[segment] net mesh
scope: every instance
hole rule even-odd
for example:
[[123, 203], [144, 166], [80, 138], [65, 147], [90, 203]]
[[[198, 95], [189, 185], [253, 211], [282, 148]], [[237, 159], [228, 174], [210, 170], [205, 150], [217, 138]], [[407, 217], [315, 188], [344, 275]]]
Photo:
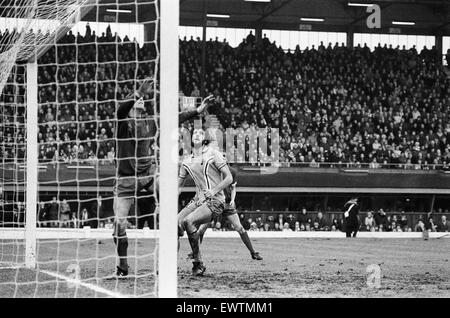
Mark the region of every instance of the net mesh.
[[37, 53], [44, 51], [53, 44], [55, 37], [56, 37], [77, 22], [80, 16], [80, 8], [93, 0], [5, 0], [0, 6], [2, 21], [10, 27], [5, 30], [0, 39], [0, 92], [6, 82], [11, 69], [16, 61], [28, 60], [32, 56]]
[[[0, 228], [0, 297], [86, 297], [157, 296], [157, 254], [158, 202], [154, 184], [147, 184], [144, 190], [126, 194], [132, 202], [126, 219], [129, 274], [125, 280], [116, 277], [117, 253], [112, 237], [115, 218], [115, 196], [114, 187], [120, 177], [117, 164], [118, 128], [117, 110], [123, 101], [128, 99], [146, 77], [154, 78], [154, 92], [158, 84], [158, 37], [159, 9], [157, 1], [142, 1], [126, 2], [126, 9], [132, 13], [125, 17], [118, 12], [107, 15], [106, 10], [119, 8], [119, 1], [30, 1], [8, 1], [1, 17], [13, 19], [19, 27], [14, 30], [2, 30], [0, 58], [0, 88], [2, 92], [0, 103]], [[19, 62], [37, 55], [38, 73], [38, 160], [39, 177], [36, 234], [37, 239], [36, 268], [24, 268], [25, 252], [24, 233], [26, 202], [26, 122], [27, 116], [26, 93], [26, 65]], [[151, 168], [147, 175], [151, 181], [159, 172], [157, 139], [159, 127], [157, 93], [151, 93], [143, 97], [145, 110], [142, 118], [131, 124], [124, 120], [132, 132], [126, 142], [140, 144], [145, 138], [150, 146], [146, 154], [139, 153], [136, 146], [134, 156], [125, 159], [137, 163], [142, 160], [151, 160]], [[135, 34], [121, 35], [113, 31], [118, 25], [141, 25], [145, 32], [144, 41], [130, 40]], [[94, 20], [83, 24], [85, 30], [76, 36], [70, 29], [83, 14]], [[140, 129], [148, 129], [147, 122], [153, 122], [154, 132], [141, 138]], [[142, 175], [136, 171], [130, 176], [135, 188]], [[104, 28], [97, 22], [107, 18], [110, 23]], [[42, 25], [48, 26], [46, 31], [39, 30]], [[95, 31], [91, 26], [98, 26]]]

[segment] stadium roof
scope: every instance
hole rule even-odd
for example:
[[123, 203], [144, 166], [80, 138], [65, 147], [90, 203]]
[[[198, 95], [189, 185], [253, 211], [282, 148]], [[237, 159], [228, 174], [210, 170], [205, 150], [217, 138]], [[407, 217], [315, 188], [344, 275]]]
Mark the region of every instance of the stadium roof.
[[[298, 30], [327, 31], [345, 32], [351, 30], [357, 32], [437, 35], [435, 34], [450, 35], [450, 0], [306, 0], [180, 0], [180, 24], [190, 26], [203, 26], [203, 13], [227, 15], [227, 18], [206, 18], [209, 26], [225, 27]], [[99, 9], [94, 5], [82, 19], [86, 21], [94, 21], [113, 22], [118, 20], [122, 22], [141, 22], [155, 19], [154, 5], [147, 0], [98, 0]], [[381, 29], [369, 29], [366, 24], [367, 16], [366, 7], [360, 7], [348, 6], [349, 2], [368, 4], [378, 4], [381, 10]], [[407, 26], [393, 25], [393, 21], [415, 22], [415, 24]], [[302, 21], [301, 18], [319, 18], [324, 20], [319, 22]], [[111, 12], [111, 9], [125, 10], [125, 12]], [[3, 10], [0, 5], [0, 17]], [[54, 0], [38, 0], [48, 2]]]
[[[201, 26], [203, 22], [203, 13], [229, 15], [227, 18], [208, 18], [208, 26], [228, 27], [297, 30], [328, 31], [345, 32], [350, 29], [357, 32], [415, 34], [436, 35], [434, 34], [450, 35], [450, 0], [444, 0], [337, 0], [272, 0], [268, 2], [241, 0], [180, 0], [180, 25]], [[379, 5], [381, 10], [381, 29], [369, 29], [366, 24], [368, 14], [365, 7], [348, 6], [348, 2]], [[120, 21], [136, 21], [135, 7], [129, 5], [130, 0], [119, 0], [126, 4], [118, 6], [118, 8], [129, 8], [132, 12], [119, 14]], [[99, 15], [104, 21], [108, 21], [108, 14], [110, 20], [116, 17], [105, 11], [108, 7], [103, 5], [117, 0], [101, 0], [102, 5]], [[153, 14], [152, 10], [145, 10], [139, 9], [139, 20], [147, 19]], [[392, 25], [393, 21], [416, 22], [411, 26]], [[309, 22], [301, 21], [301, 18], [322, 18], [324, 22]], [[94, 10], [85, 18], [89, 20], [95, 20], [97, 12]], [[138, 3], [145, 0], [137, 0]]]
[[[345, 32], [352, 28], [354, 32], [360, 32], [430, 34], [443, 34], [450, 35], [450, 0], [376, 0], [372, 1], [364, 0], [360, 1], [336, 0], [273, 0], [269, 2], [253, 2], [242, 0], [206, 0], [206, 13], [228, 15], [230, 18], [207, 18], [216, 22], [208, 22], [211, 26], [216, 25], [220, 27], [235, 27], [275, 29], [326, 31], [334, 31]], [[201, 25], [203, 13], [203, 0], [180, 0], [181, 6], [181, 25]], [[371, 14], [366, 12], [367, 8], [360, 6], [349, 6], [348, 2], [367, 4], [378, 4], [381, 10], [381, 29], [376, 30], [367, 28], [366, 19]], [[414, 26], [405, 26], [393, 25], [392, 21], [415, 22]], [[319, 22], [310, 22], [302, 21], [301, 18], [319, 18], [324, 20]]]

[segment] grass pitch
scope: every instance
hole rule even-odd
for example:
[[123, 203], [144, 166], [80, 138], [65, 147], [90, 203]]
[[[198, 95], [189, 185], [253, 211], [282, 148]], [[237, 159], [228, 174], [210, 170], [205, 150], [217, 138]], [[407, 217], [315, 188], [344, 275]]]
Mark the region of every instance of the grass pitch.
[[[186, 258], [190, 250], [187, 239], [182, 240], [178, 259], [179, 275], [179, 297], [243, 297], [388, 297], [450, 297], [450, 240], [392, 239], [370, 239], [366, 238], [346, 239], [293, 238], [279, 239], [252, 239], [254, 247], [265, 259], [261, 261], [253, 260], [236, 233], [236, 238], [205, 238], [202, 247], [204, 261], [207, 268], [204, 277], [191, 277], [192, 262]], [[130, 239], [129, 251], [130, 261], [130, 278], [118, 279], [113, 276], [115, 264], [114, 246], [111, 240], [90, 240], [64, 241], [59, 242], [40, 240], [38, 246], [39, 270], [4, 268], [0, 267], [0, 297], [93, 297], [134, 296], [153, 297], [155, 290], [155, 275], [154, 240]], [[0, 244], [0, 260], [4, 262], [9, 258], [19, 260], [24, 249], [3, 240]], [[368, 275], [367, 267], [374, 264], [380, 267], [380, 288], [367, 286]], [[68, 277], [75, 277], [74, 264], [80, 267], [79, 276], [84, 285], [77, 285], [46, 273], [54, 273]]]

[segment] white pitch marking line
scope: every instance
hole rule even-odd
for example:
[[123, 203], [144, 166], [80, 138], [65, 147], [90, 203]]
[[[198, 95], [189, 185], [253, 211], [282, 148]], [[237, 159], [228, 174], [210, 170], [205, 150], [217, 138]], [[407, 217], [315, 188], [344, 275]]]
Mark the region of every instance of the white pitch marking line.
[[75, 284], [81, 286], [82, 286], [100, 293], [102, 293], [114, 298], [124, 298], [127, 296], [120, 294], [120, 293], [108, 290], [96, 285], [80, 281], [80, 280], [68, 277], [60, 274], [45, 270], [38, 270], [41, 272], [50, 276], [64, 280], [65, 280], [69, 283]]
[[6, 270], [19, 269], [24, 267], [22, 266], [0, 266], [0, 270]]

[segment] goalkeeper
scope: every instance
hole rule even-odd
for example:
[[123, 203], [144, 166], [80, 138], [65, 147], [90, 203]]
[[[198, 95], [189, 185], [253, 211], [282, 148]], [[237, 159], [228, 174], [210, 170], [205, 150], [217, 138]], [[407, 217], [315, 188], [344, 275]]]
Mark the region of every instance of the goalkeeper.
[[[119, 258], [116, 275], [120, 277], [128, 275], [128, 265], [127, 258], [128, 240], [126, 232], [128, 213], [135, 199], [142, 190], [151, 193], [157, 190], [158, 181], [154, 179], [155, 169], [151, 147], [155, 140], [155, 136], [157, 131], [156, 124], [153, 118], [143, 116], [145, 109], [143, 96], [154, 93], [152, 78], [147, 78], [135, 92], [119, 105], [117, 112], [116, 138], [117, 142], [116, 165], [116, 176], [114, 188], [114, 212], [115, 216], [113, 238]], [[205, 111], [212, 96], [208, 96], [197, 109], [186, 111], [179, 114], [180, 123], [196, 116]]]

